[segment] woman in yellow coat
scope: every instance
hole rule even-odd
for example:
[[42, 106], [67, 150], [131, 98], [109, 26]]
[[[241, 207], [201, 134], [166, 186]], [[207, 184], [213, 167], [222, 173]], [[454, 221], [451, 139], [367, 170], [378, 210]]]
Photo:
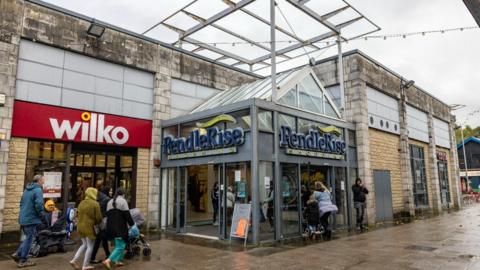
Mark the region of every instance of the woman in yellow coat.
[[[89, 264], [94, 244], [95, 238], [95, 233], [94, 226], [100, 224], [102, 220], [101, 210], [99, 204], [96, 199], [97, 199], [97, 189], [90, 187], [85, 190], [85, 198], [79, 205], [77, 209], [77, 220], [78, 218], [77, 229], [78, 233], [81, 238], [82, 244], [77, 251], [73, 259], [70, 263], [75, 269], [80, 269], [84, 270], [93, 269], [95, 268]], [[78, 263], [82, 255], [84, 255], [83, 265], [81, 269]]]

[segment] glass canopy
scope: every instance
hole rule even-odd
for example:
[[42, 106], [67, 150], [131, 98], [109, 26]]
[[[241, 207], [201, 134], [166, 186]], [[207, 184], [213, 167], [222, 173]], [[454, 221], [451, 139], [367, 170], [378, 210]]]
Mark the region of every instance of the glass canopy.
[[[292, 70], [281, 73], [276, 76], [278, 91], [277, 95], [279, 104], [318, 114], [340, 119], [341, 115], [329, 92], [327, 92], [309, 65], [301, 69]], [[272, 88], [271, 77], [245, 84], [219, 93], [209, 100], [192, 111], [193, 113], [226, 105], [253, 98], [257, 98], [271, 101], [272, 95]]]

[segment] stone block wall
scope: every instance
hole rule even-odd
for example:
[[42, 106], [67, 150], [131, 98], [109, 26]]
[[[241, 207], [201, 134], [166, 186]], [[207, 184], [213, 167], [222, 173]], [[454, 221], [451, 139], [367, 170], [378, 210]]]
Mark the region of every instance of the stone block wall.
[[[394, 214], [404, 210], [402, 185], [402, 181], [400, 171], [400, 154], [398, 150], [400, 147], [400, 139], [398, 135], [393, 134], [370, 128], [369, 132], [370, 142], [371, 169], [373, 175], [373, 170], [383, 170], [390, 171], [392, 195], [392, 205]], [[369, 200], [374, 199], [369, 196]]]
[[148, 214], [148, 196], [149, 182], [150, 149], [143, 148], [139, 148], [137, 151], [136, 177], [136, 207], [139, 208], [144, 215]]
[[[67, 50], [98, 59], [132, 67], [155, 74], [153, 118], [152, 145], [151, 149], [139, 149], [139, 166], [141, 171], [137, 172], [138, 176], [137, 191], [142, 193], [137, 195], [138, 205], [149, 210], [145, 211], [150, 227], [156, 227], [159, 220], [159, 191], [160, 169], [153, 166], [153, 159], [160, 159], [160, 131], [161, 121], [170, 118], [170, 100], [171, 78], [176, 78], [223, 90], [257, 79], [255, 75], [226, 67], [189, 54], [181, 50], [176, 50], [159, 43], [146, 40], [129, 34], [124, 31], [107, 27], [102, 37], [98, 39], [88, 36], [86, 32], [90, 25], [90, 21], [73, 16], [62, 11], [56, 10], [22, 0], [1, 0], [0, 5], [0, 93], [7, 94], [7, 103], [5, 107], [0, 107], [0, 133], [7, 133], [7, 140], [2, 143], [0, 149], [0, 208], [13, 202], [3, 196], [11, 186], [6, 186], [12, 178], [7, 165], [10, 150], [15, 141], [10, 139], [13, 100], [15, 96], [15, 86], [19, 44], [21, 39], [26, 39]], [[0, 232], [3, 223], [2, 213], [0, 209]], [[23, 189], [23, 178], [21, 186]]]
[[8, 172], [5, 193], [5, 204], [3, 210], [3, 231], [14, 231], [19, 229], [18, 220], [20, 207], [19, 206], [20, 200], [23, 192], [25, 180], [26, 160], [27, 156], [28, 140], [23, 138], [14, 138], [16, 137], [10, 139], [10, 146], [8, 166]]

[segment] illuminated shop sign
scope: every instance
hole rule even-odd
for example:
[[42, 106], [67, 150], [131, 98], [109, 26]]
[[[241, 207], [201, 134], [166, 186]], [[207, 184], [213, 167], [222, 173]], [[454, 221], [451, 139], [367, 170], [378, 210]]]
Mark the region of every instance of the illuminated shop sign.
[[12, 136], [28, 138], [33, 138], [60, 141], [87, 143], [105, 144], [119, 146], [150, 148], [152, 139], [152, 122], [148, 120], [139, 119], [100, 113], [60, 107], [42, 104], [19, 101], [15, 101], [14, 108], [12, 130]]
[[295, 133], [289, 126], [281, 126], [280, 137], [280, 146], [286, 148], [286, 154], [321, 158], [336, 159], [343, 159], [346, 149], [346, 144], [341, 135], [341, 130], [333, 126], [329, 126], [324, 128], [312, 129], [311, 128], [307, 134]]
[[169, 160], [188, 158], [235, 153], [237, 152], [237, 147], [243, 144], [245, 140], [243, 128], [239, 127], [232, 129], [221, 130], [213, 125], [222, 122], [229, 122], [236, 123], [236, 119], [229, 115], [224, 114], [216, 117], [204, 123], [196, 123], [197, 129], [191, 131], [187, 137], [175, 138], [172, 136], [168, 136], [163, 139], [163, 153], [166, 154]]

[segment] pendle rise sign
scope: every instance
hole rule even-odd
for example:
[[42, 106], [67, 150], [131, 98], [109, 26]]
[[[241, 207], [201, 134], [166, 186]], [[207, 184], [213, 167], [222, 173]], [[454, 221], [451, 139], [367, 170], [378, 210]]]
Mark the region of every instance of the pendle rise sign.
[[85, 111], [20, 101], [15, 101], [14, 108], [12, 131], [12, 136], [20, 137], [44, 139], [90, 143], [107, 144], [122, 146], [141, 147], [150, 148], [151, 144], [151, 139], [152, 125], [151, 121]]
[[163, 139], [163, 152], [167, 157], [169, 159], [179, 159], [215, 155], [237, 153], [237, 146], [241, 146], [245, 140], [244, 130], [240, 127], [232, 129], [221, 130], [214, 125], [220, 122], [228, 121], [236, 123], [235, 119], [229, 115], [220, 115], [205, 123], [197, 123], [198, 128], [190, 132], [186, 138], [184, 137], [176, 138], [172, 136], [168, 136]]
[[286, 148], [286, 154], [323, 158], [336, 159], [343, 159], [346, 149], [346, 142], [340, 137], [340, 133], [336, 127], [331, 126], [326, 128], [312, 129], [311, 128], [307, 134], [296, 133], [289, 126], [281, 126], [280, 135], [280, 147]]

